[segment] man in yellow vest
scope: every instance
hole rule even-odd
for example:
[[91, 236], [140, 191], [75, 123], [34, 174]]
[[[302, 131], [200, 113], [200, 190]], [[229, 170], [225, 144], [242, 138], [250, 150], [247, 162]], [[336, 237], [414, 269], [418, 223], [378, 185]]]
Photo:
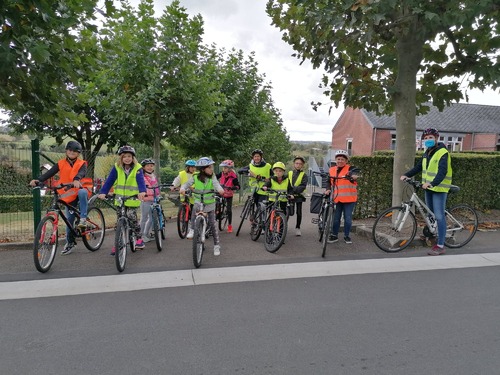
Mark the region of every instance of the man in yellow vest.
[[437, 223], [438, 235], [437, 242], [428, 253], [428, 255], [440, 255], [445, 254], [444, 244], [447, 226], [446, 225], [445, 211], [447, 196], [452, 183], [452, 174], [451, 157], [445, 145], [439, 141], [439, 133], [437, 129], [433, 128], [428, 128], [423, 131], [422, 136], [423, 143], [426, 149], [420, 163], [415, 166], [401, 177], [401, 180], [412, 177], [422, 171], [422, 187], [425, 191], [425, 198], [426, 204], [434, 214]]
[[271, 164], [267, 163], [263, 158], [263, 151], [260, 149], [256, 149], [252, 151], [252, 160], [249, 165], [239, 170], [238, 173], [243, 174], [248, 174], [249, 178], [249, 186], [253, 188], [258, 188], [254, 195], [254, 200], [256, 205], [265, 200], [267, 196], [267, 193], [261, 189], [264, 185], [269, 180], [272, 175]]
[[294, 202], [296, 209], [294, 210], [297, 216], [296, 227], [295, 231], [297, 236], [301, 236], [301, 232], [300, 228], [302, 219], [302, 203], [307, 200], [303, 194], [307, 186], [308, 181], [308, 177], [303, 170], [305, 163], [305, 159], [301, 156], [296, 156], [294, 159], [294, 167], [292, 171], [289, 171], [288, 176], [292, 189], [294, 198]]

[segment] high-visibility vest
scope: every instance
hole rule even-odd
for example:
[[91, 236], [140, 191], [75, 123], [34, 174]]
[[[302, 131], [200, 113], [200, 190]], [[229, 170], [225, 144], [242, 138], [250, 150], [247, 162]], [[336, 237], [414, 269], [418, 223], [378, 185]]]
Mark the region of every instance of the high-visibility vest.
[[[281, 182], [281, 183], [277, 181], [273, 178], [271, 180], [271, 189], [272, 189], [279, 192], [285, 193], [288, 191], [289, 179], [285, 177]], [[276, 193], [269, 192], [269, 201], [275, 201], [276, 199]], [[286, 202], [287, 200], [287, 196], [285, 195], [280, 195], [279, 200], [281, 202]]]
[[[271, 165], [268, 163], [261, 167], [257, 167], [251, 163], [250, 163], [249, 167], [251, 172], [256, 175], [259, 175], [264, 178], [259, 181], [258, 182], [256, 178], [250, 176], [249, 182], [249, 186], [262, 188], [262, 187], [265, 183], [264, 179], [269, 179], [270, 177]], [[260, 189], [258, 191], [257, 189], [257, 194], [263, 195], [267, 195], [267, 193]]]
[[[117, 172], [117, 178], [115, 187], [114, 191], [116, 197], [130, 197], [139, 194], [139, 189], [136, 177], [138, 172], [141, 168], [141, 165], [137, 163], [133, 167], [129, 174], [127, 176], [124, 170], [116, 164], [115, 165]], [[125, 206], [130, 207], [139, 207], [141, 203], [140, 200], [128, 200], [125, 202]], [[115, 199], [115, 205], [118, 205], [118, 203]]]
[[211, 204], [215, 202], [215, 198], [213, 182], [212, 177], [208, 177], [205, 183], [199, 180], [199, 174], [193, 175], [194, 182], [194, 187], [193, 194], [196, 202], [202, 202], [206, 205]]
[[[336, 190], [334, 194], [334, 203], [351, 203], [357, 201], [357, 185], [356, 181], [352, 182], [347, 179], [339, 179], [337, 180], [331, 179], [331, 185], [333, 190], [335, 185]], [[328, 173], [332, 176], [340, 177], [344, 177], [348, 174], [349, 170], [349, 166], [347, 163], [343, 168], [339, 170], [338, 175], [337, 174], [338, 167], [336, 166], [330, 168]]]
[[[423, 158], [422, 165], [422, 183], [431, 183], [434, 179], [438, 172], [439, 162], [442, 156], [448, 153], [448, 151], [444, 146], [435, 152], [431, 158], [427, 166], [427, 158]], [[447, 172], [445, 177], [441, 183], [437, 186], [434, 186], [428, 190], [436, 192], [448, 192], [452, 184], [452, 174], [451, 159], [448, 154], [447, 161]]]
[[[189, 174], [186, 170], [181, 170], [179, 173], [180, 186], [181, 186], [187, 182], [192, 175], [193, 174]], [[189, 199], [190, 204], [194, 204], [195, 199], [194, 198], [193, 196], [190, 196]]]
[[[59, 175], [59, 183], [67, 184], [73, 182], [81, 167], [87, 163], [86, 161], [79, 159], [75, 160], [73, 166], [69, 163], [67, 159], [62, 159], [58, 161]], [[67, 190], [64, 188], [58, 189], [59, 199], [67, 203], [71, 203], [77, 198], [78, 194], [78, 188], [72, 188]], [[90, 181], [90, 189], [92, 186], [92, 179], [86, 178], [80, 181], [86, 190], [89, 197], [91, 193], [91, 188], [89, 191], [89, 179]]]

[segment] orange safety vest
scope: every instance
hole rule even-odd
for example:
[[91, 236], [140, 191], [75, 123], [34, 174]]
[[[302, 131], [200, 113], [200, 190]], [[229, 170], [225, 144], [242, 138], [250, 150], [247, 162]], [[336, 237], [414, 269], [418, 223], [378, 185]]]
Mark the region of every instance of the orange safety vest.
[[[65, 184], [73, 182], [80, 169], [83, 165], [87, 163], [87, 162], [78, 158], [75, 162], [72, 167], [66, 159], [62, 159], [58, 161], [59, 173], [59, 182]], [[59, 199], [67, 203], [70, 203], [76, 199], [78, 194], [79, 189], [73, 188], [66, 190], [63, 188], [58, 190], [59, 195]], [[81, 181], [82, 185], [87, 189], [88, 196], [90, 196], [92, 191], [93, 184], [91, 178], [83, 178]]]
[[[335, 180], [331, 179], [331, 185], [333, 189], [334, 183], [337, 189], [334, 195], [334, 203], [351, 203], [357, 201], [357, 182], [351, 182], [347, 179], [341, 179]], [[338, 173], [340, 173], [337, 175], [338, 166], [331, 167], [329, 171], [330, 176], [345, 177], [349, 171], [349, 165], [346, 164]]]

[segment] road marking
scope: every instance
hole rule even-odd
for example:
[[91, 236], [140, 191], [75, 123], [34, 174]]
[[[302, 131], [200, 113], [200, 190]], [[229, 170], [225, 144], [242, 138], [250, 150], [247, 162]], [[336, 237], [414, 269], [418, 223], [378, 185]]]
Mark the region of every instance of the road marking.
[[115, 292], [212, 284], [317, 277], [381, 273], [418, 271], [496, 266], [500, 266], [500, 253], [452, 255], [433, 257], [414, 257], [410, 258], [331, 261], [269, 265], [198, 269], [131, 274], [40, 280], [5, 282], [0, 283], [0, 300], [50, 297]]

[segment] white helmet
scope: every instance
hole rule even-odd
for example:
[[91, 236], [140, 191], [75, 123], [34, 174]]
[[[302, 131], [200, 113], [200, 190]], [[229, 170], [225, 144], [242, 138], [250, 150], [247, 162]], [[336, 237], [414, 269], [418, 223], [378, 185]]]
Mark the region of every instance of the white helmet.
[[335, 159], [338, 156], [342, 156], [346, 158], [347, 160], [349, 159], [349, 155], [348, 151], [344, 150], [337, 150], [335, 154]]

